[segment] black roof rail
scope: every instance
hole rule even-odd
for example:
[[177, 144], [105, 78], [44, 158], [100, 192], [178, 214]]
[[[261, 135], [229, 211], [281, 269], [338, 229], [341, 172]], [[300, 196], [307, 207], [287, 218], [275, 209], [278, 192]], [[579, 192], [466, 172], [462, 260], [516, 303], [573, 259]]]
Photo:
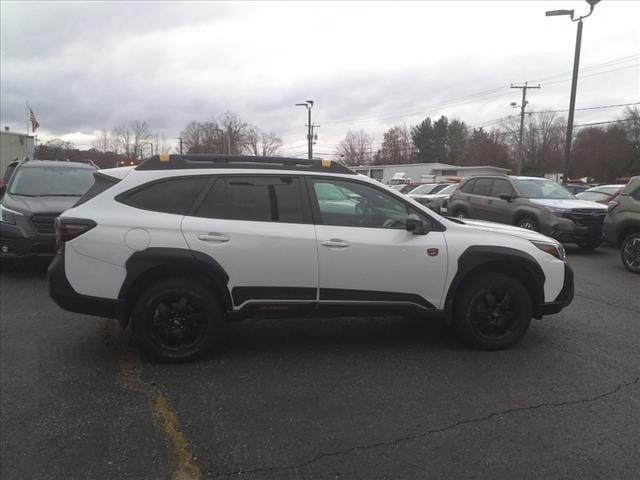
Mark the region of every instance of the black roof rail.
[[281, 157], [268, 157], [237, 155], [200, 154], [168, 154], [166, 155], [155, 155], [146, 159], [137, 166], [136, 170], [194, 169], [210, 169], [222, 168], [291, 170], [327, 172], [356, 175], [356, 173], [342, 164], [332, 160], [315, 159], [311, 160], [305, 159]]

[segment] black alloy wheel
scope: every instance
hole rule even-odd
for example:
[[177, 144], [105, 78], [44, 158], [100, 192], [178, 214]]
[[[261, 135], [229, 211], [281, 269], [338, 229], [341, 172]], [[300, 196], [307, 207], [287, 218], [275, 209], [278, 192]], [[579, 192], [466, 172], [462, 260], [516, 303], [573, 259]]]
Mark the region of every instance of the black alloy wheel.
[[131, 318], [131, 326], [134, 337], [145, 354], [159, 361], [174, 362], [189, 361], [208, 353], [223, 336], [227, 325], [225, 316], [214, 292], [202, 283], [187, 278], [165, 278], [152, 285], [141, 294], [134, 307]]
[[620, 254], [623, 265], [630, 271], [637, 274], [640, 273], [640, 232], [636, 232], [626, 237], [622, 244]]
[[453, 317], [454, 324], [463, 341], [473, 347], [485, 350], [497, 350], [507, 348], [518, 342], [524, 335], [529, 327], [532, 315], [532, 302], [529, 292], [518, 279], [509, 275], [500, 273], [487, 273], [476, 276], [462, 284], [460, 294], [456, 295]]

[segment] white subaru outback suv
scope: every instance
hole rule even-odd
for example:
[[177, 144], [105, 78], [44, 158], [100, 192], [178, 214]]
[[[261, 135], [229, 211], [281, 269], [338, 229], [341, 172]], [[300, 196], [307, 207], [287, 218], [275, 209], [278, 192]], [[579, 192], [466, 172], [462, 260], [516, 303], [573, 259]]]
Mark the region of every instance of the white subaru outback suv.
[[125, 328], [128, 324], [144, 353], [163, 361], [187, 361], [209, 352], [224, 333], [227, 322], [246, 317], [339, 314], [356, 315], [417, 313], [445, 318], [467, 344], [480, 349], [503, 349], [516, 343], [526, 332], [532, 319], [559, 312], [573, 299], [573, 275], [559, 242], [535, 232], [500, 224], [443, 218], [418, 203], [333, 161], [210, 155], [165, 155], [151, 157], [136, 167], [95, 172], [95, 184], [79, 202], [56, 220], [58, 252], [48, 271], [50, 295], [59, 306], [70, 311], [118, 319]]

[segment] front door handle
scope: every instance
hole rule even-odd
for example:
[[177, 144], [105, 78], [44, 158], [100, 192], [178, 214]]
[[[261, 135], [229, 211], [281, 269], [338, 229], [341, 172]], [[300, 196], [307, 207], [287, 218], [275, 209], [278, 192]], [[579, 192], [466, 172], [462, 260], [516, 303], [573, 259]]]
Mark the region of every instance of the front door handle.
[[222, 234], [218, 233], [213, 233], [209, 232], [211, 233], [201, 234], [197, 235], [197, 238], [202, 241], [214, 243], [224, 243], [229, 241], [228, 237]]
[[321, 243], [323, 246], [335, 248], [345, 248], [350, 246], [350, 243], [344, 240], [338, 239], [329, 239], [331, 240], [322, 241]]
[[493, 200], [490, 199], [486, 202], [490, 205], [493, 203]]

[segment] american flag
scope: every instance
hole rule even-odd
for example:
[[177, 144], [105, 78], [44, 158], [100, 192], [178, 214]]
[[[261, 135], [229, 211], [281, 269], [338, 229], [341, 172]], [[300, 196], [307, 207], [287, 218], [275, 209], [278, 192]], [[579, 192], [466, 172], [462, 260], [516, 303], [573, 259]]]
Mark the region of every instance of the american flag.
[[30, 120], [32, 127], [32, 131], [35, 132], [40, 125], [36, 118], [34, 113], [31, 108], [30, 106], [29, 108], [30, 116]]

